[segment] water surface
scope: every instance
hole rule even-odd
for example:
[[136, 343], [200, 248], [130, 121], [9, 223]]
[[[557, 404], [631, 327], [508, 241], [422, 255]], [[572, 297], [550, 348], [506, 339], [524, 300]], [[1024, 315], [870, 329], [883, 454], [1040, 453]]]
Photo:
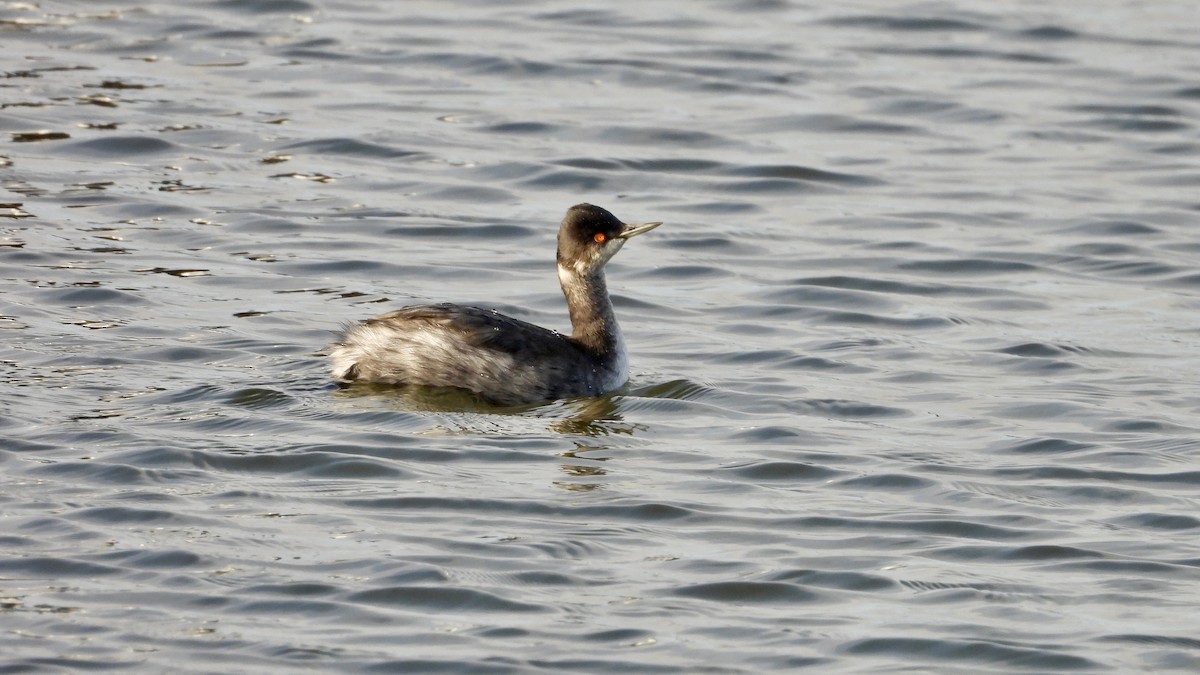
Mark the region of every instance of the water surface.
[[[1194, 4], [1098, 2], [1085, 12], [1040, 3], [660, 2], [610, 9], [576, 3], [134, 2], [0, 5], [0, 281], [0, 669], [33, 673], [88, 669], [188, 672], [814, 672], [1193, 672], [1200, 668], [1200, 502], [1200, 243], [1200, 85]], [[633, 380], [612, 396], [496, 411], [460, 398], [330, 386], [321, 353], [340, 324], [410, 303], [451, 300], [485, 306], [564, 331], [568, 326], [552, 263], [557, 219], [577, 201], [599, 203], [626, 220], [668, 223], [623, 249], [608, 279], [633, 356]]]

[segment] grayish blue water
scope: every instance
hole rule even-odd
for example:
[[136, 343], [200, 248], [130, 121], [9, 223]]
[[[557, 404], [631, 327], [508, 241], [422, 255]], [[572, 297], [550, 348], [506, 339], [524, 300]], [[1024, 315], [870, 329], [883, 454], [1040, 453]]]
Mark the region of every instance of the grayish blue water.
[[[1195, 2], [785, 2], [522, 2], [111, 1], [0, 4], [0, 671], [287, 672], [821, 672], [1196, 672], [1200, 667], [1200, 37]], [[608, 274], [632, 354], [632, 382], [616, 395], [513, 410], [485, 410], [456, 399], [330, 386], [321, 353], [340, 324], [414, 302], [472, 302], [561, 330], [569, 327], [552, 265], [556, 226], [567, 206], [596, 202], [628, 221], [667, 221], [620, 252]]]

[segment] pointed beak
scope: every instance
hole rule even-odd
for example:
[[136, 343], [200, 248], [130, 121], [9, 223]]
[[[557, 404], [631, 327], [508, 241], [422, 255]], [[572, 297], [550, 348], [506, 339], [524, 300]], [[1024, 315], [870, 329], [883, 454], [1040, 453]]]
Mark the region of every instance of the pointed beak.
[[663, 222], [650, 222], [641, 224], [625, 224], [625, 229], [617, 236], [621, 239], [627, 239], [647, 232], [661, 225]]

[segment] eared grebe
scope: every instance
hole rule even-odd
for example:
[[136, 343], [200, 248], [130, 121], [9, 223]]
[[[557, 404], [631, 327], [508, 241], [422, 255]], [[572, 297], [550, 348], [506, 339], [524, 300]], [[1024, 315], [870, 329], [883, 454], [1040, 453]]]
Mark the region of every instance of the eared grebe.
[[620, 387], [628, 378], [627, 350], [607, 292], [603, 267], [628, 239], [657, 227], [660, 222], [631, 225], [623, 223], [605, 209], [586, 203], [569, 208], [558, 233], [557, 264], [559, 280], [568, 305], [573, 332], [568, 336], [485, 309], [451, 304], [412, 306], [379, 315], [348, 327], [330, 351], [333, 377], [341, 382], [363, 381], [375, 383], [451, 387], [473, 391], [494, 404], [515, 405], [576, 396], [597, 396]]

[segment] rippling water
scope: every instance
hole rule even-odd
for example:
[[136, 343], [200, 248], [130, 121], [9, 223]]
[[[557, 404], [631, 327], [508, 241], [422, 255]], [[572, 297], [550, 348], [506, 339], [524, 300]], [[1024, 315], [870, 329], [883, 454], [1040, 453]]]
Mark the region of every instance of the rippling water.
[[[379, 3], [282, 0], [137, 3], [118, 0], [0, 4], [0, 336], [0, 671], [92, 669], [188, 672], [382, 671], [449, 672], [910, 672], [1192, 671], [1200, 670], [1200, 242], [1200, 48], [1194, 2], [928, 3], [657, 2], [611, 8], [567, 2]], [[462, 400], [329, 385], [321, 353], [339, 324], [416, 301], [476, 302], [546, 326], [568, 328], [552, 260], [558, 218], [579, 200], [605, 205], [623, 219], [668, 221], [620, 253], [608, 273], [633, 356], [633, 381], [613, 396], [513, 410], [482, 409]]]

